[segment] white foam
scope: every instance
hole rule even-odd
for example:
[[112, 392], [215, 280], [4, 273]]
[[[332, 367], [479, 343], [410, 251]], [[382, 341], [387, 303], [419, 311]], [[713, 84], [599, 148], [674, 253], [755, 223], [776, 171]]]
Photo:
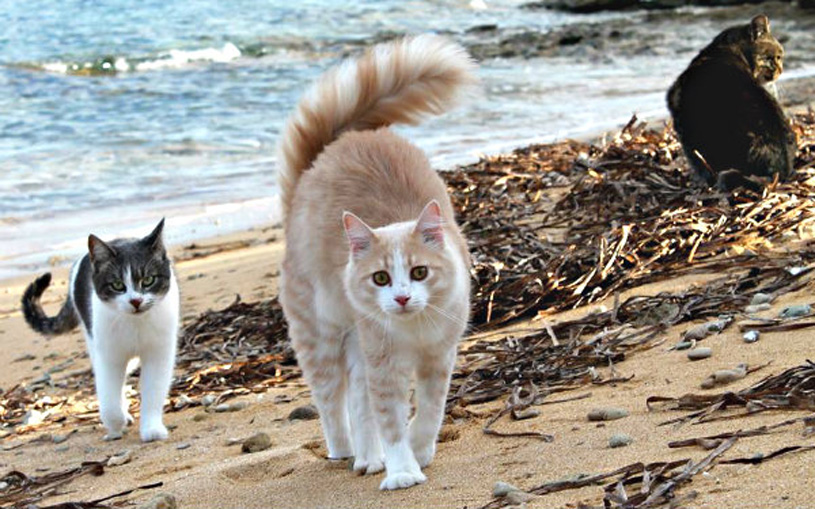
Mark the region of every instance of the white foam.
[[171, 50], [167, 53], [160, 56], [158, 59], [139, 63], [134, 67], [137, 71], [143, 71], [182, 67], [190, 63], [197, 62], [209, 62], [224, 63], [232, 61], [240, 57], [241, 53], [240, 49], [232, 43], [228, 42], [221, 49], [213, 48], [209, 48], [197, 50]]

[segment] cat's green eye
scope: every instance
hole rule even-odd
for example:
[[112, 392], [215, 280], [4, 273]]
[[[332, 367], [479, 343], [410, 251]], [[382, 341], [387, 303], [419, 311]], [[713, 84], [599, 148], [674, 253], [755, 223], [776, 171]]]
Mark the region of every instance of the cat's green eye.
[[415, 281], [421, 281], [426, 278], [428, 274], [428, 270], [426, 266], [416, 266], [411, 269], [410, 274], [411, 279]]
[[142, 279], [142, 287], [147, 288], [151, 287], [155, 282], [155, 277], [153, 276], [147, 276]]
[[391, 280], [389, 274], [385, 271], [378, 271], [373, 274], [373, 282], [378, 286], [385, 286], [389, 284]]
[[125, 291], [125, 285], [122, 281], [118, 280], [111, 282], [110, 286], [113, 290], [117, 292], [121, 292]]

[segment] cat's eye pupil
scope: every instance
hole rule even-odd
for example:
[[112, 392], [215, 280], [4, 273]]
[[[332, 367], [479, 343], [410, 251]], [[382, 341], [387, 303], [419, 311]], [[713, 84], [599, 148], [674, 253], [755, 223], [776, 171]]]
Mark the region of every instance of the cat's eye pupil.
[[390, 277], [388, 273], [384, 271], [378, 271], [373, 274], [373, 279], [374, 283], [378, 286], [385, 286], [390, 283]]
[[423, 280], [428, 276], [428, 271], [426, 266], [418, 266], [412, 268], [410, 275], [412, 280], [419, 281]]

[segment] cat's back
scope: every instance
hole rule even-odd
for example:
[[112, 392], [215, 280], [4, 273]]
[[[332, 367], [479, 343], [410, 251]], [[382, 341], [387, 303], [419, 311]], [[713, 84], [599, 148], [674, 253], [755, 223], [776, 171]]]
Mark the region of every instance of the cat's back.
[[313, 166], [303, 177], [295, 198], [292, 216], [305, 213], [313, 220], [325, 220], [327, 226], [334, 225], [341, 232], [341, 219], [343, 210], [352, 212], [375, 228], [398, 222], [414, 220], [428, 202], [434, 199], [440, 202], [444, 216], [452, 219], [452, 212], [444, 183], [437, 173], [432, 169], [424, 153], [417, 147], [387, 128], [370, 131], [356, 131], [345, 133], [322, 153]]

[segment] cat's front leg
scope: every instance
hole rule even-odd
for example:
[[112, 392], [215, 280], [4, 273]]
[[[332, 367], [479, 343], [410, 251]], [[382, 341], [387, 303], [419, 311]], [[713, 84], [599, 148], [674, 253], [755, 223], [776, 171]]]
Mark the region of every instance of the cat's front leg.
[[381, 472], [384, 468], [384, 458], [376, 423], [371, 408], [364, 358], [355, 333], [351, 333], [346, 340], [346, 352], [349, 376], [348, 403], [354, 450], [354, 456], [353, 471], [362, 474], [371, 474]]
[[115, 440], [122, 437], [124, 429], [128, 423], [129, 414], [123, 406], [122, 397], [126, 374], [127, 360], [106, 352], [100, 352], [93, 356], [92, 364], [101, 421], [106, 430], [105, 440]]
[[163, 422], [163, 406], [171, 385], [175, 354], [174, 349], [174, 336], [169, 344], [155, 345], [141, 355], [140, 391], [141, 395], [140, 435], [142, 442], [148, 442], [158, 440], [164, 440], [168, 438], [168, 431]]
[[452, 371], [455, 361], [455, 345], [443, 354], [436, 356], [427, 355], [417, 368], [416, 390], [415, 394], [416, 404], [416, 413], [410, 425], [410, 438], [411, 446], [417, 461], [422, 468], [430, 464], [435, 454], [437, 437], [442, 423], [449, 384]]
[[414, 456], [408, 435], [408, 422], [409, 410], [408, 391], [411, 373], [403, 358], [389, 349], [389, 343], [374, 340], [379, 344], [371, 345], [369, 341], [365, 348], [366, 366], [371, 404], [379, 431], [385, 458], [386, 476], [380, 485], [380, 490], [391, 490], [409, 487], [425, 482], [426, 478]]

